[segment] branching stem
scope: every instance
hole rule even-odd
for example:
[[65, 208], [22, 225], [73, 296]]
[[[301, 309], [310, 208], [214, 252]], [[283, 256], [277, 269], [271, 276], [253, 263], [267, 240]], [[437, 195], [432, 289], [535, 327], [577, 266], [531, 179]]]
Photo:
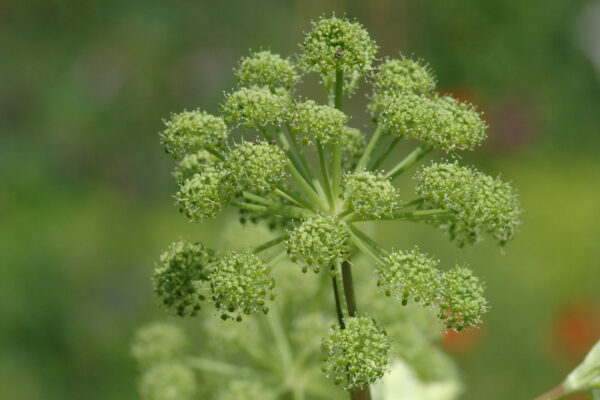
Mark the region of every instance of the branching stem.
[[368, 144], [367, 147], [358, 162], [355, 169], [356, 170], [364, 169], [368, 162], [370, 158], [371, 154], [374, 150], [383, 132], [383, 128], [380, 126], [378, 126], [375, 131]]
[[418, 161], [426, 155], [433, 150], [433, 147], [427, 144], [422, 144], [405, 157], [404, 159], [388, 172], [385, 176], [390, 179], [394, 179], [412, 166]]

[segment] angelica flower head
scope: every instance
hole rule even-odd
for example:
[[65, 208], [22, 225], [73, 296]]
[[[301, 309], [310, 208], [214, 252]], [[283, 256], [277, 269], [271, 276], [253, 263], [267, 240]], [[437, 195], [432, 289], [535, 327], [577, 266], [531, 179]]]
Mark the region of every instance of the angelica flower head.
[[271, 267], [257, 256], [248, 252], [229, 252], [218, 260], [211, 271], [210, 284], [211, 295], [217, 309], [221, 311], [223, 319], [234, 318], [241, 320], [241, 314], [250, 314], [260, 312], [266, 313], [268, 309], [268, 302], [274, 300], [273, 290], [275, 282], [271, 275]]
[[220, 165], [212, 165], [204, 168], [198, 173], [183, 181], [178, 192], [175, 197], [180, 210], [183, 213], [192, 221], [201, 221], [215, 216], [234, 195], [234, 189], [230, 180], [227, 179], [227, 171], [223, 169]]
[[213, 154], [205, 150], [198, 150], [197, 152], [191, 153], [184, 156], [176, 165], [173, 174], [176, 181], [181, 183], [186, 180], [192, 177], [193, 175], [201, 173], [205, 167], [217, 164], [218, 160]]
[[313, 23], [313, 29], [307, 35], [301, 47], [303, 52], [301, 56], [300, 65], [306, 72], [316, 72], [321, 75], [321, 79], [328, 90], [334, 85], [337, 71], [342, 71], [344, 78], [343, 89], [345, 93], [350, 93], [355, 90], [361, 77], [372, 70], [372, 64], [378, 47], [361, 24], [333, 16], [329, 18], [322, 18]]
[[366, 171], [357, 171], [345, 177], [345, 190], [344, 194], [351, 209], [359, 216], [370, 218], [380, 218], [392, 215], [398, 203], [398, 196], [397, 189], [381, 174], [376, 174]]
[[243, 87], [249, 87], [256, 86], [261, 87], [265, 86], [274, 91], [281, 88], [291, 92], [300, 77], [296, 71], [295, 67], [289, 59], [283, 58], [278, 54], [274, 54], [269, 51], [260, 51], [252, 53], [249, 57], [244, 57], [240, 60], [239, 67], [235, 72], [239, 85]]
[[295, 103], [290, 115], [290, 121], [292, 129], [302, 135], [302, 144], [307, 145], [314, 141], [318, 141], [324, 145], [338, 142], [344, 134], [348, 134], [346, 128], [347, 116], [342, 112], [332, 107], [318, 104], [312, 100]]
[[512, 187], [498, 178], [493, 178], [467, 167], [462, 167], [455, 163], [435, 163], [419, 171], [415, 178], [417, 193], [427, 201], [444, 209], [452, 210], [456, 218], [442, 225], [460, 245], [480, 240], [482, 232], [488, 232], [502, 245], [512, 238], [519, 224], [520, 210], [516, 193]]
[[437, 269], [438, 261], [414, 249], [406, 252], [402, 251], [396, 251], [388, 255], [384, 258], [382, 263], [377, 266], [376, 270], [378, 277], [378, 284], [385, 292], [386, 296], [392, 296], [400, 300], [405, 305], [410, 301], [426, 305], [430, 305], [438, 301], [440, 284], [439, 279], [439, 273]]
[[350, 170], [354, 168], [356, 162], [363, 153], [366, 145], [365, 138], [361, 131], [359, 129], [348, 127], [344, 127], [341, 138], [342, 156], [342, 166], [344, 170]]
[[344, 224], [332, 217], [324, 216], [317, 216], [312, 218], [307, 219], [290, 232], [290, 236], [287, 242], [288, 248], [288, 253], [293, 262], [297, 262], [301, 265], [304, 273], [311, 267], [317, 273], [323, 268], [327, 268], [334, 264], [347, 260], [349, 249], [349, 234]]
[[165, 129], [160, 135], [161, 142], [165, 148], [166, 152], [170, 154], [177, 159], [182, 157], [186, 154], [195, 152], [202, 149], [221, 149], [230, 134], [225, 123], [222, 118], [213, 116], [203, 111], [197, 110], [194, 111], [184, 111], [178, 114], [173, 114], [169, 120], [164, 121]]
[[472, 271], [463, 267], [457, 267], [441, 275], [441, 282], [443, 297], [440, 302], [440, 318], [444, 320], [447, 328], [459, 331], [466, 327], [473, 327], [478, 325], [481, 321], [481, 317], [488, 309], [488, 305], [483, 295], [484, 289], [482, 284], [478, 278], [474, 276]]
[[366, 317], [349, 317], [344, 320], [345, 327], [343, 329], [336, 325], [332, 325], [327, 336], [322, 340], [321, 349], [324, 363], [323, 370], [328, 377], [336, 384], [342, 384], [346, 390], [352, 390], [358, 388], [363, 388], [381, 378], [387, 370], [390, 362], [389, 350], [390, 346], [389, 339], [386, 332], [377, 325], [374, 320]]
[[201, 308], [201, 303], [204, 299], [203, 295], [198, 292], [197, 285], [208, 277], [208, 264], [212, 262], [214, 254], [211, 250], [206, 249], [202, 244], [180, 241], [172, 244], [170, 248], [160, 257], [160, 263], [154, 271], [154, 289], [163, 304], [168, 311], [179, 316], [194, 316]]
[[418, 95], [428, 95], [432, 93], [436, 85], [435, 77], [429, 67], [422, 61], [403, 57], [400, 59], [387, 59], [378, 67], [373, 80], [373, 93], [368, 108], [372, 115], [378, 115], [387, 108], [394, 97], [398, 96], [402, 96], [406, 93], [412, 93]]
[[249, 190], [261, 193], [270, 192], [275, 185], [281, 183], [286, 176], [285, 166], [290, 162], [282, 150], [278, 147], [265, 141], [257, 142], [243, 142], [234, 147], [232, 151], [228, 154], [225, 165], [232, 183], [238, 191]]
[[288, 110], [289, 106], [289, 99], [285, 96], [271, 92], [268, 87], [262, 87], [254, 86], [249, 88], [243, 87], [227, 95], [224, 103], [221, 108], [221, 112], [226, 122], [244, 126], [247, 128], [260, 127], [264, 127], [268, 125], [277, 125], [282, 121]]

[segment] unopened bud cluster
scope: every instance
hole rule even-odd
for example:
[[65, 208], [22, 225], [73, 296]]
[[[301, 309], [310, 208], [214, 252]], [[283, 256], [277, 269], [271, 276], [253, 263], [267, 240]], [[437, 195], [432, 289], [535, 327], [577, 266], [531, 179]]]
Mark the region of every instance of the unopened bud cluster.
[[[303, 42], [299, 58], [287, 58], [262, 50], [242, 58], [235, 72], [237, 86], [225, 94], [217, 117], [200, 110], [182, 112], [169, 117], [160, 138], [167, 152], [177, 161], [174, 176], [179, 187], [175, 197], [179, 209], [190, 221], [205, 221], [229, 207], [239, 208], [241, 223], [267, 223], [277, 238], [245, 251], [210, 250], [198, 243], [177, 241], [163, 255], [154, 273], [154, 288], [164, 308], [179, 316], [196, 316], [204, 301], [211, 301], [217, 314], [224, 319], [241, 320], [243, 315], [267, 313], [275, 297], [272, 271], [283, 257], [299, 265], [301, 271], [327, 272], [333, 278], [339, 325], [332, 328], [322, 342], [324, 371], [333, 381], [351, 391], [365, 387], [383, 376], [389, 363], [390, 339], [375, 321], [350, 310], [352, 280], [347, 271], [354, 267], [350, 256], [357, 250], [370, 257], [380, 291], [403, 304], [414, 303], [436, 309], [447, 328], [458, 330], [478, 325], [488, 308], [479, 279], [468, 268], [438, 269], [439, 261], [415, 249], [388, 251], [362, 231], [361, 222], [376, 220], [406, 220], [431, 224], [443, 228], [459, 246], [479, 241], [487, 233], [502, 245], [513, 238], [519, 224], [520, 211], [516, 193], [509, 184], [453, 162], [436, 162], [418, 170], [415, 177], [416, 197], [397, 189], [394, 180], [435, 149], [447, 153], [475, 149], [486, 138], [486, 122], [472, 105], [435, 92], [436, 78], [427, 63], [409, 58], [385, 59], [379, 66], [373, 64], [378, 47], [363, 26], [352, 20], [334, 17], [317, 20]], [[147, 398], [169, 398], [160, 383], [168, 378], [178, 383], [178, 398], [187, 399], [194, 387], [185, 368], [173, 361], [161, 363], [142, 383]], [[352, 119], [342, 111], [342, 96], [353, 93], [364, 76], [373, 85], [367, 108], [375, 125], [368, 141], [364, 130], [348, 126]], [[177, 353], [182, 344], [176, 335], [158, 330], [141, 334], [135, 357], [151, 359], [164, 358], [161, 352], [152, 353], [145, 341], [164, 342], [164, 353]], [[293, 95], [302, 75], [314, 72], [319, 75], [328, 95], [327, 105]], [[394, 161], [394, 146], [405, 137], [422, 142], [414, 151]], [[246, 129], [245, 138], [231, 140], [230, 129]]]

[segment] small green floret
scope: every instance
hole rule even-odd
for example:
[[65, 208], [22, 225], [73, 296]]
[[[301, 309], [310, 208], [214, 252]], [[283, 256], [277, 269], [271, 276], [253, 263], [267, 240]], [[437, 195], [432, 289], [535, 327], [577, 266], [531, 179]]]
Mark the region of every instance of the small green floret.
[[237, 145], [228, 155], [225, 164], [232, 182], [237, 191], [250, 190], [261, 194], [271, 191], [275, 185], [282, 182], [286, 176], [285, 169], [289, 161], [284, 152], [276, 145], [263, 141], [258, 142], [243, 142]]
[[230, 252], [220, 258], [211, 271], [210, 282], [211, 293], [215, 306], [221, 313], [222, 319], [235, 318], [241, 321], [241, 315], [261, 312], [266, 314], [269, 308], [266, 304], [274, 299], [273, 289], [276, 283], [271, 275], [271, 267], [256, 255], [248, 252]]
[[290, 232], [290, 236], [287, 242], [288, 248], [288, 253], [293, 262], [299, 263], [302, 267], [302, 272], [307, 272], [308, 268], [312, 268], [315, 273], [319, 272], [321, 268], [329, 268], [335, 263], [347, 260], [349, 251], [349, 243], [348, 245], [349, 233], [345, 224], [330, 216], [317, 216], [305, 220]]
[[157, 322], [143, 327], [137, 331], [133, 342], [131, 351], [133, 356], [142, 368], [147, 368], [158, 364], [176, 360], [184, 355], [189, 343], [185, 335], [178, 326], [170, 323]]
[[443, 220], [438, 224], [448, 231], [452, 239], [457, 241], [460, 246], [480, 240], [482, 232], [488, 232], [502, 245], [512, 239], [520, 223], [519, 219], [520, 211], [517, 195], [512, 187], [498, 178], [494, 178], [467, 167], [462, 167], [455, 163], [435, 163], [423, 169], [415, 176], [417, 193], [432, 205], [454, 211], [455, 219]]
[[288, 97], [273, 93], [266, 87], [257, 87], [245, 88], [245, 87], [227, 95], [224, 103], [221, 108], [221, 112], [226, 122], [245, 126], [247, 128], [260, 127], [264, 127], [268, 125], [278, 125], [282, 121], [288, 110], [290, 101]]
[[442, 298], [439, 305], [440, 309], [439, 317], [444, 320], [447, 328], [459, 331], [467, 327], [474, 327], [481, 323], [481, 317], [488, 309], [488, 305], [487, 301], [484, 297], [484, 289], [483, 285], [470, 269], [462, 267], [457, 267], [441, 275]]
[[367, 218], [381, 218], [391, 216], [398, 204], [398, 194], [396, 188], [381, 174], [377, 174], [367, 171], [358, 171], [348, 175], [345, 179], [345, 187], [344, 196], [349, 207], [356, 215]]
[[439, 297], [439, 291], [440, 285], [437, 267], [439, 262], [418, 251], [418, 248], [410, 251], [397, 251], [390, 254], [384, 258], [382, 263], [375, 268], [378, 276], [378, 286], [384, 290], [386, 295], [401, 300], [404, 306], [409, 302], [421, 303], [428, 306], [436, 302]]
[[213, 217], [222, 210], [223, 206], [231, 199], [234, 194], [233, 187], [228, 177], [227, 172], [218, 166], [208, 166], [199, 173], [195, 174], [181, 184], [180, 189], [175, 196], [180, 212], [184, 213], [191, 221], [201, 221]]
[[437, 121], [436, 108], [435, 104], [430, 98], [426, 96], [408, 92], [390, 98], [386, 108], [382, 112], [380, 122], [390, 134], [397, 135], [402, 137], [406, 136], [424, 139], [432, 131], [436, 129]]
[[362, 25], [356, 22], [352, 22], [345, 18], [324, 18], [312, 23], [313, 27], [312, 31], [308, 33], [301, 47], [303, 51], [299, 65], [307, 72], [316, 72], [321, 75], [321, 79], [327, 89], [331, 89], [335, 81], [336, 71], [341, 70], [344, 75], [344, 84], [343, 88], [345, 93], [352, 93], [358, 85], [358, 80], [372, 69], [372, 63], [377, 50], [377, 46]]
[[160, 135], [160, 139], [167, 152], [177, 159], [181, 158], [187, 154], [195, 152], [202, 149], [221, 149], [230, 134], [222, 118], [213, 116], [203, 111], [196, 110], [194, 111], [184, 111], [178, 114], [173, 114], [169, 120], [164, 121], [165, 129]]
[[140, 393], [143, 400], [192, 400], [196, 393], [197, 388], [196, 379], [193, 370], [184, 364], [178, 363], [168, 363], [164, 364], [160, 364], [146, 371], [143, 375], [140, 384]]
[[364, 317], [349, 317], [344, 320], [345, 330], [336, 325], [332, 325], [327, 336], [322, 340], [321, 349], [324, 363], [323, 370], [328, 378], [332, 379], [335, 384], [343, 384], [345, 390], [351, 390], [363, 388], [381, 378], [387, 370], [390, 362], [389, 352], [390, 344], [387, 333], [376, 324], [374, 320]]
[[471, 104], [459, 102], [459, 101], [450, 96], [436, 97], [435, 101], [438, 107], [437, 111], [439, 122], [439, 126], [437, 132], [433, 132], [427, 137], [423, 139], [434, 147], [438, 147], [447, 152], [459, 150], [472, 150], [481, 144], [486, 137], [487, 124]]
[[291, 128], [301, 134], [301, 140], [304, 145], [308, 145], [314, 141], [319, 141], [324, 145], [338, 142], [345, 133], [346, 123], [348, 119], [344, 113], [332, 107], [324, 105], [320, 105], [310, 99], [304, 102], [298, 102], [294, 106], [290, 116]]
[[293, 91], [293, 88], [299, 77], [292, 62], [286, 58], [282, 58], [279, 54], [274, 54], [269, 51], [259, 51], [241, 59], [239, 67], [235, 72], [239, 85], [244, 87], [259, 86], [267, 86], [273, 91], [279, 88], [282, 88], [289, 92]]
[[169, 312], [179, 316], [194, 316], [201, 308], [201, 302], [205, 299], [198, 289], [201, 282], [207, 279], [208, 270], [207, 266], [213, 261], [214, 253], [199, 243], [191, 243], [183, 241], [172, 243], [171, 248], [161, 255], [159, 266], [155, 269], [153, 279], [155, 291], [162, 303]]

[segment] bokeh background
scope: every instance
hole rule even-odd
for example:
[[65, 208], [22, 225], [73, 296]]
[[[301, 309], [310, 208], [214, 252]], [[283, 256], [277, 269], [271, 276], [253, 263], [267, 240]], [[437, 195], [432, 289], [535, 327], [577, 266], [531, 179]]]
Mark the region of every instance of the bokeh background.
[[[163, 315], [152, 293], [150, 275], [156, 258], [171, 241], [183, 237], [214, 237], [220, 224], [189, 225], [173, 206], [171, 164], [157, 141], [162, 119], [174, 110], [199, 107], [215, 113], [223, 92], [234, 85], [232, 70], [239, 57], [261, 46], [286, 55], [296, 51], [310, 20], [333, 11], [360, 19], [381, 47], [379, 55], [414, 54], [427, 60], [438, 75], [440, 89], [479, 105], [491, 126], [486, 146], [463, 159], [510, 181], [519, 189], [524, 212], [522, 230], [503, 253], [490, 241], [466, 250], [458, 250], [437, 231], [416, 225], [385, 225], [378, 234], [388, 245], [411, 246], [416, 243], [448, 262], [468, 262], [486, 282], [492, 307], [482, 330], [444, 338], [443, 346], [458, 361], [467, 389], [464, 399], [529, 399], [558, 383], [600, 336], [600, 2], [587, 0], [432, 0], [425, 2], [402, 0], [177, 1], [139, 0], [9, 0], [0, 2], [0, 399], [135, 399], [137, 372], [128, 352], [131, 336], [138, 326]], [[366, 94], [363, 90], [350, 101], [355, 126], [368, 126], [366, 115], [360, 113]]]

